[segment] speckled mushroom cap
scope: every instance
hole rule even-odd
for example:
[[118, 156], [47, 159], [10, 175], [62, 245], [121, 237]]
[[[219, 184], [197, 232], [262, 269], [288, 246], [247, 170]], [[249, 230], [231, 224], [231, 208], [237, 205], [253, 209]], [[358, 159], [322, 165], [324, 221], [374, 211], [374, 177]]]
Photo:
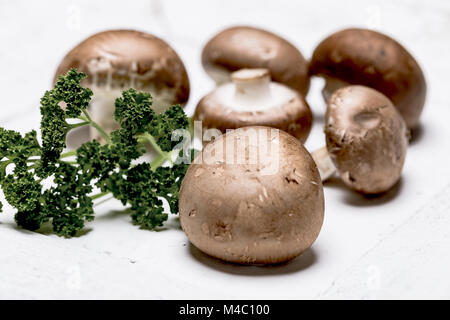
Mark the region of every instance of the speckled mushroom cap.
[[371, 87], [385, 94], [394, 104], [400, 112], [409, 128], [413, 128], [418, 122], [425, 102], [426, 92], [426, 84], [423, 72], [417, 62], [406, 49], [393, 39], [383, 34], [370, 30], [353, 28], [340, 31], [331, 35], [321, 42], [314, 51], [310, 66], [310, 73], [344, 81], [348, 84], [358, 84]]
[[74, 68], [87, 74], [87, 78], [84, 84], [90, 87], [122, 90], [132, 87], [138, 90], [151, 92], [154, 99], [154, 105], [158, 109], [175, 104], [185, 104], [189, 96], [189, 82], [186, 70], [181, 60], [175, 51], [165, 42], [159, 38], [147, 33], [130, 30], [107, 30], [93, 35], [81, 42], [66, 55], [57, 69], [54, 80], [60, 75], [66, 73], [69, 69]]
[[[280, 129], [289, 133], [304, 143], [309, 135], [312, 125], [312, 113], [305, 99], [296, 91], [282, 84], [270, 81], [268, 74], [264, 74], [262, 77], [267, 76], [267, 82], [260, 84], [237, 83], [236, 76], [233, 76], [233, 81], [220, 86], [200, 100], [196, 108], [194, 115], [194, 119], [202, 122], [203, 128], [215, 128], [224, 133], [229, 129], [234, 129], [246, 126], [252, 126], [257, 125], [268, 126]], [[232, 74], [237, 75], [247, 71], [263, 72], [267, 69], [243, 69]], [[260, 81], [264, 81], [264, 79], [253, 79], [254, 82]], [[253, 102], [251, 97], [252, 93], [254, 97]], [[243, 81], [250, 82], [244, 79]]]
[[[179, 197], [180, 219], [181, 225], [191, 243], [204, 252], [214, 257], [232, 262], [246, 264], [266, 264], [279, 263], [294, 258], [310, 247], [317, 237], [322, 226], [324, 215], [324, 200], [322, 184], [316, 166], [309, 153], [298, 140], [281, 130], [265, 127], [246, 127], [231, 131], [206, 146], [190, 166], [182, 183]], [[252, 161], [252, 156], [259, 155], [259, 161]], [[247, 138], [253, 134], [257, 133], [258, 139]], [[235, 153], [230, 155], [230, 150], [242, 150]], [[242, 156], [242, 161], [238, 163], [238, 156]]]
[[374, 194], [384, 192], [390, 189], [400, 178], [404, 163], [408, 144], [408, 132], [405, 122], [390, 100], [383, 94], [371, 88], [362, 86], [349, 86], [336, 91], [329, 100], [326, 116], [325, 131], [327, 148], [331, 158], [345, 184], [357, 191], [367, 194]]
[[230, 73], [244, 68], [265, 68], [269, 70], [273, 81], [279, 82], [284, 84], [306, 96], [309, 86], [308, 63], [298, 49], [284, 39], [270, 32], [261, 29], [245, 26], [236, 26], [224, 30], [212, 38], [205, 46], [202, 53], [202, 63], [205, 70], [219, 85], [230, 80]]

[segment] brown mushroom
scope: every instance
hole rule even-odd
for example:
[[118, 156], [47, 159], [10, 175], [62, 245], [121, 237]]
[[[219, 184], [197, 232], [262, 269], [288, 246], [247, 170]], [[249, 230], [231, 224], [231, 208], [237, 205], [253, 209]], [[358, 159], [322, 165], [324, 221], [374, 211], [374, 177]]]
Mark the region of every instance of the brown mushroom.
[[74, 68], [88, 75], [83, 84], [91, 88], [94, 93], [90, 108], [92, 118], [108, 131], [114, 130], [117, 126], [113, 118], [114, 102], [124, 89], [133, 88], [142, 91], [146, 91], [152, 93], [154, 109], [159, 112], [174, 104], [184, 105], [187, 101], [189, 96], [189, 81], [184, 65], [175, 51], [165, 42], [159, 38], [147, 33], [130, 30], [111, 30], [95, 34], [81, 42], [66, 55], [55, 73], [54, 83], [59, 75], [66, 73], [69, 69]]
[[267, 69], [243, 69], [232, 73], [232, 82], [221, 85], [199, 101], [193, 119], [201, 121], [204, 128], [217, 128], [223, 133], [228, 129], [235, 129], [240, 127], [256, 125], [268, 126], [281, 129], [291, 134], [304, 143], [307, 138], [312, 127], [312, 114], [308, 105], [303, 97], [296, 91], [282, 84], [270, 81], [270, 77]]
[[231, 72], [246, 68], [265, 68], [269, 70], [273, 81], [282, 83], [301, 93], [302, 95], [306, 95], [309, 87], [308, 66], [307, 62], [299, 50], [286, 40], [270, 32], [260, 29], [244, 26], [236, 26], [224, 30], [211, 39], [204, 48], [202, 54], [202, 63], [206, 72], [219, 84], [229, 81]]
[[294, 258], [310, 247], [319, 234], [324, 219], [324, 195], [319, 173], [311, 156], [299, 141], [290, 135], [278, 129], [258, 126], [237, 129], [222, 135], [212, 143], [208, 144], [189, 167], [182, 183], [179, 197], [180, 219], [181, 225], [191, 243], [204, 252], [214, 257], [231, 262], [245, 264], [270, 264], [283, 262]]
[[327, 82], [324, 92], [324, 98], [327, 99], [335, 89], [351, 84], [358, 84], [371, 87], [385, 94], [394, 104], [400, 112], [409, 128], [414, 128], [417, 124], [425, 102], [426, 90], [426, 84], [423, 72], [417, 62], [405, 48], [392, 38], [375, 31], [363, 29], [347, 29], [332, 34], [320, 43], [314, 51], [310, 66], [310, 74], [323, 76]]
[[351, 188], [365, 194], [375, 194], [387, 191], [397, 183], [400, 178], [406, 155], [408, 143], [408, 130], [404, 121], [400, 114], [389, 99], [381, 93], [371, 88], [363, 86], [350, 86], [336, 90], [329, 99], [326, 115], [325, 131], [327, 152], [323, 149], [313, 152], [313, 156], [319, 168], [323, 180], [329, 177], [334, 171], [333, 163], [335, 165], [343, 182]]

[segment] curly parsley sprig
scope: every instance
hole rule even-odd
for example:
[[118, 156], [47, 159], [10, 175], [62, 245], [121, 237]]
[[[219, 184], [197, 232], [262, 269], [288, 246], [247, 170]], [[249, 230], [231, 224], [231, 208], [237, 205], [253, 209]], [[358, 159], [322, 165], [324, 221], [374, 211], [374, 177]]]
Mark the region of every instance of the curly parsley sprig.
[[[162, 225], [169, 216], [164, 212], [162, 198], [166, 199], [172, 213], [178, 212], [178, 194], [181, 183], [187, 168], [187, 164], [172, 162], [172, 158], [181, 150], [175, 150], [178, 142], [171, 139], [171, 133], [177, 129], [187, 129], [190, 125], [188, 119], [180, 106], [172, 106], [165, 113], [156, 114], [152, 108], [151, 95], [130, 89], [125, 91], [115, 102], [114, 118], [120, 124], [120, 128], [108, 134], [91, 118], [87, 110], [93, 92], [79, 84], [85, 75], [72, 69], [65, 76], [60, 76], [53, 89], [46, 92], [41, 100], [41, 128], [42, 144], [38, 141], [36, 131], [27, 132], [24, 136], [17, 132], [0, 128], [0, 184], [7, 202], [16, 209], [15, 219], [18, 225], [28, 230], [38, 230], [45, 222], [51, 222], [54, 231], [58, 236], [70, 237], [75, 235], [90, 221], [94, 219], [94, 200], [109, 195], [130, 206], [132, 221], [144, 228], [152, 229]], [[105, 142], [103, 145], [96, 141], [86, 142], [76, 150], [63, 153], [67, 134], [71, 130], [81, 126], [91, 126], [98, 130]], [[152, 162], [136, 164], [132, 163], [145, 153], [145, 143], [150, 143], [159, 155]], [[160, 166], [168, 159], [173, 166], [167, 167]], [[50, 187], [45, 189], [43, 183], [48, 180], [52, 181]]]

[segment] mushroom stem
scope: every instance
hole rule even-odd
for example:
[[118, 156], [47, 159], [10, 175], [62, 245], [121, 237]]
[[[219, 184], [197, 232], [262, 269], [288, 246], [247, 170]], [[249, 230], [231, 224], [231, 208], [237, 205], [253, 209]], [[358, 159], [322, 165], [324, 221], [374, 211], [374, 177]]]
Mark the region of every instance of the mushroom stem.
[[231, 76], [232, 80], [235, 85], [235, 92], [234, 99], [235, 103], [244, 107], [248, 106], [248, 107], [262, 104], [264, 105], [272, 99], [270, 90], [270, 75], [268, 70], [260, 68], [261, 69], [242, 69], [232, 73]]
[[329, 99], [334, 92], [339, 89], [350, 85], [350, 83], [331, 77], [325, 77], [325, 85], [322, 90], [322, 95], [325, 102], [328, 102]]
[[332, 161], [328, 152], [327, 148], [325, 146], [316, 150], [311, 153], [312, 157], [316, 164], [318, 168], [320, 175], [322, 181], [325, 181], [335, 174], [336, 170], [336, 168]]
[[[89, 111], [91, 118], [109, 133], [114, 130], [118, 128], [118, 123], [114, 119], [114, 105], [116, 98], [120, 97], [121, 93], [120, 90], [112, 89], [99, 88], [96, 86], [92, 88], [94, 95], [89, 107]], [[104, 136], [97, 129], [90, 127], [90, 135], [91, 139], [95, 139], [102, 142], [105, 141]]]

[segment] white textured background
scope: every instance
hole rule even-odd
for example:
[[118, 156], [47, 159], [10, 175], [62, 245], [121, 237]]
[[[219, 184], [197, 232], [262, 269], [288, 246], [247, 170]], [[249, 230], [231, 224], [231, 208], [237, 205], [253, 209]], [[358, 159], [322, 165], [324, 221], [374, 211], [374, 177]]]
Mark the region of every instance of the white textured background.
[[[140, 230], [134, 226], [119, 204], [113, 201], [99, 206], [97, 219], [88, 225], [88, 232], [80, 237], [67, 240], [53, 235], [33, 233], [15, 228], [12, 209], [7, 208], [0, 216], [0, 298], [274, 298], [450, 298], [450, 100], [449, 96], [450, 48], [450, 1], [327, 1], [323, 0], [305, 1], [275, 0], [179, 1], [12, 1], [0, 0], [0, 126], [23, 131], [39, 127], [39, 98], [49, 86], [57, 65], [67, 51], [81, 40], [95, 32], [110, 28], [135, 28], [152, 33], [166, 40], [180, 55], [188, 70], [192, 89], [188, 109], [191, 113], [197, 101], [214, 87], [199, 64], [201, 48], [208, 39], [223, 28], [235, 24], [247, 24], [268, 29], [287, 38], [308, 58], [320, 40], [337, 29], [352, 26], [370, 27], [393, 36], [411, 51], [423, 68], [428, 82], [428, 96], [422, 119], [421, 129], [409, 150], [403, 177], [399, 186], [381, 198], [367, 199], [348, 190], [337, 180], [325, 184], [326, 218], [321, 234], [311, 249], [299, 258], [285, 265], [267, 268], [234, 266], [209, 258], [190, 246], [176, 219], [172, 218], [167, 224], [167, 230], [156, 232]], [[322, 81], [315, 79], [307, 98], [316, 116], [316, 122], [306, 146], [311, 150], [324, 144], [321, 119], [324, 109], [320, 94]]]

